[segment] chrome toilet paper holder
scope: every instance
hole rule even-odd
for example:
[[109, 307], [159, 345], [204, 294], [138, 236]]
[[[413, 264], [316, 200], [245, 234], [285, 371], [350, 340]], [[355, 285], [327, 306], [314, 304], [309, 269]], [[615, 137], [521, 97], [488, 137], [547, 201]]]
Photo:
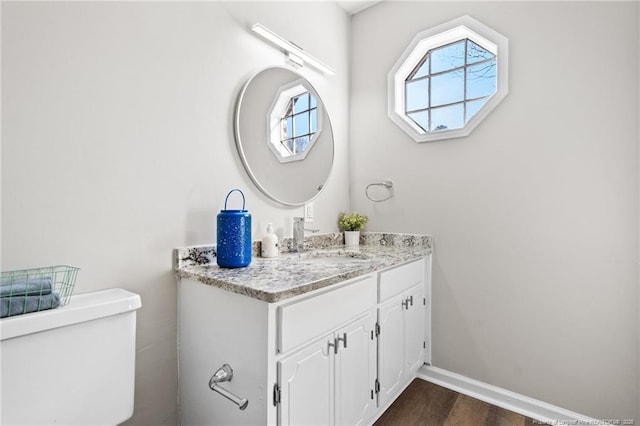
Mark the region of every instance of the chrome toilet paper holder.
[[218, 393], [236, 404], [240, 410], [245, 410], [248, 405], [248, 400], [245, 398], [241, 398], [232, 393], [219, 385], [219, 383], [231, 381], [233, 377], [233, 370], [229, 364], [224, 363], [213, 375], [209, 381], [209, 388], [213, 391]]

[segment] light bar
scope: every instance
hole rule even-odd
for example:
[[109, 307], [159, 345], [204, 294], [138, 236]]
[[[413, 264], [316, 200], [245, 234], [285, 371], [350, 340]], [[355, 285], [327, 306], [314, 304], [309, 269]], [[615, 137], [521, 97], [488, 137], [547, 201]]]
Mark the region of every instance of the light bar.
[[283, 49], [288, 53], [300, 58], [304, 61], [326, 74], [335, 75], [335, 71], [312, 56], [306, 53], [300, 48], [294, 44], [284, 39], [260, 24], [257, 23], [251, 26], [251, 30], [270, 42]]

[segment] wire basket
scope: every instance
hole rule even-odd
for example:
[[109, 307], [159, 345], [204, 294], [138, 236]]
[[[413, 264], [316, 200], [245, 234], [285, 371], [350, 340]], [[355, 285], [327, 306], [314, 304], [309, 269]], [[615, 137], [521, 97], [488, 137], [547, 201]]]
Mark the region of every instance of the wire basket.
[[79, 268], [65, 265], [0, 272], [0, 318], [45, 310], [67, 305], [70, 300]]

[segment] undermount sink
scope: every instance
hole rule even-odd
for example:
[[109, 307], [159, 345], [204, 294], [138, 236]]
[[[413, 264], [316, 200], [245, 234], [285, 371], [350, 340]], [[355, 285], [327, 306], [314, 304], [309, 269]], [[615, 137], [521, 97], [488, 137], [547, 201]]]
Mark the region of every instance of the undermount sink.
[[328, 256], [326, 257], [313, 257], [305, 258], [301, 259], [301, 262], [308, 263], [337, 264], [354, 263], [360, 262], [367, 259], [343, 256]]
[[327, 253], [311, 254], [307, 256], [301, 256], [299, 261], [309, 264], [324, 264], [328, 265], [337, 264], [342, 264], [357, 263], [365, 261], [368, 259], [366, 256], [343, 252], [336, 253]]

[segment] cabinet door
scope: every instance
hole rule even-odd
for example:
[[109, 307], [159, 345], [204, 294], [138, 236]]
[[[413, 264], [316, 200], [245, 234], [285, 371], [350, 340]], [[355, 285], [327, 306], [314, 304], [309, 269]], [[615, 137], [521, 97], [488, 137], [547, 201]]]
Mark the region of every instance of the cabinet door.
[[402, 303], [403, 299], [403, 295], [399, 295], [380, 306], [378, 313], [378, 319], [380, 326], [380, 334], [378, 337], [378, 379], [380, 383], [380, 391], [378, 395], [378, 405], [382, 406], [399, 392], [404, 380], [404, 356], [403, 358], [404, 338], [403, 323], [404, 309]]
[[412, 376], [424, 362], [424, 337], [425, 323], [424, 318], [425, 306], [423, 305], [424, 289], [423, 283], [420, 283], [407, 291], [403, 296], [405, 300], [410, 301], [404, 313], [404, 331], [405, 373]]
[[376, 410], [375, 390], [376, 368], [376, 343], [374, 334], [375, 322], [375, 311], [371, 311], [353, 323], [340, 330], [335, 336], [340, 339], [338, 352], [335, 357], [336, 403], [336, 424], [348, 426], [368, 424]]
[[301, 349], [290, 356], [278, 362], [278, 381], [280, 385], [281, 395], [279, 418], [279, 425], [328, 425], [333, 424], [333, 410], [334, 386], [333, 369], [334, 357], [333, 348], [328, 348], [328, 343], [335, 341], [332, 334], [327, 336]]

